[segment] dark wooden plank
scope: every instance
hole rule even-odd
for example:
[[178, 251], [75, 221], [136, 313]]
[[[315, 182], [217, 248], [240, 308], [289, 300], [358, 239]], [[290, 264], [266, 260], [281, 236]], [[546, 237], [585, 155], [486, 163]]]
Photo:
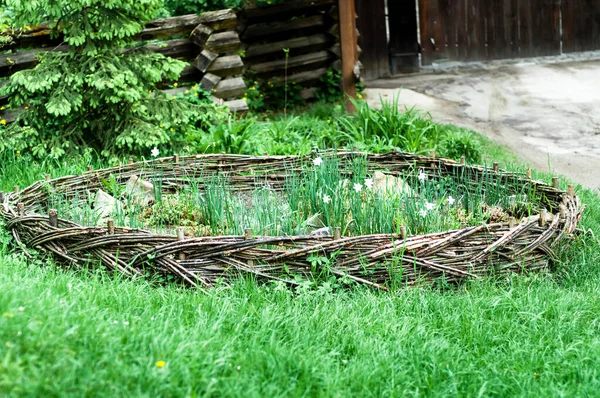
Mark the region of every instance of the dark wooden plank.
[[315, 14], [328, 9], [333, 5], [336, 4], [336, 0], [303, 0], [301, 1], [287, 2], [283, 4], [264, 7], [246, 7], [242, 12], [242, 16], [251, 23], [258, 23], [286, 19], [300, 15]]
[[436, 18], [437, 4], [437, 0], [419, 0], [419, 9], [420, 31], [422, 62], [423, 65], [430, 65], [434, 60], [436, 49], [435, 42], [434, 19]]
[[[539, 7], [537, 0], [529, 0], [527, 1], [520, 1], [518, 7], [518, 27], [519, 57], [530, 57], [534, 55], [534, 50], [535, 44], [533, 34], [532, 6]], [[537, 10], [538, 13], [541, 10]]]
[[288, 69], [308, 67], [312, 67], [317, 68], [331, 60], [333, 56], [329, 51], [320, 51], [319, 52], [302, 55], [301, 56], [291, 57], [287, 60], [283, 59], [253, 65], [251, 69], [260, 74], [276, 73], [279, 71], [283, 71], [287, 67]]
[[357, 24], [360, 35], [358, 40], [360, 45], [363, 50], [360, 59], [365, 68], [365, 79], [369, 80], [390, 75], [386, 25], [385, 4], [385, 0], [355, 0], [356, 11], [358, 15]]
[[309, 47], [309, 48], [318, 47], [327, 47], [334, 41], [327, 35], [322, 33], [313, 35], [294, 38], [286, 40], [263, 43], [250, 45], [245, 52], [246, 59], [254, 57], [261, 57], [266, 55], [275, 53], [281, 55], [284, 48], [290, 49], [290, 52], [297, 49]]
[[388, 10], [389, 20], [394, 22], [389, 24], [389, 49], [392, 72], [393, 74], [401, 72], [411, 72], [418, 69], [418, 52], [419, 48], [417, 32], [416, 0], [397, 0], [388, 2]]
[[251, 25], [246, 29], [242, 36], [244, 40], [250, 40], [250, 41], [262, 38], [262, 37], [276, 35], [304, 29], [319, 28], [325, 26], [325, 20], [323, 15], [317, 15], [313, 16], [286, 21], [281, 21], [265, 24]]

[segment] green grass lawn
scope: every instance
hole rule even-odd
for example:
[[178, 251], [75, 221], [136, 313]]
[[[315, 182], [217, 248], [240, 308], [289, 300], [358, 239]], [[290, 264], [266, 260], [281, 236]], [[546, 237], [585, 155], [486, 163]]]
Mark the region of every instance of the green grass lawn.
[[[273, 285], [260, 286], [250, 280], [242, 280], [232, 286], [215, 288], [207, 295], [175, 286], [157, 287], [144, 280], [133, 281], [97, 272], [93, 274], [62, 270], [41, 256], [31, 261], [11, 251], [10, 238], [4, 231], [0, 238], [0, 395], [5, 396], [434, 396], [596, 396], [600, 390], [600, 250], [594, 234], [599, 235], [600, 201], [596, 193], [579, 188], [577, 192], [588, 206], [581, 226], [592, 231], [577, 239], [551, 274], [517, 275], [503, 280], [470, 282], [455, 288], [420, 287], [403, 289], [392, 294], [362, 288], [333, 292], [323, 286], [318, 290], [293, 292]], [[53, 176], [84, 171], [87, 162], [33, 164], [16, 159], [4, 162], [0, 175], [2, 189], [28, 184], [52, 170]], [[487, 143], [487, 155], [511, 164], [515, 158]], [[550, 175], [539, 175], [549, 181]]]

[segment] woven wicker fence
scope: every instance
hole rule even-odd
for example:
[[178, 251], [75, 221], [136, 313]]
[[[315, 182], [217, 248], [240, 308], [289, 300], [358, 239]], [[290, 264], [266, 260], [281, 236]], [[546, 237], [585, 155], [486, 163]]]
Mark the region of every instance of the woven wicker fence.
[[[50, 211], [39, 211], [48, 208], [49, 192], [57, 192], [68, 197], [102, 187], [102, 181], [112, 176], [122, 184], [142, 170], [147, 178], [160, 175], [163, 191], [172, 192], [189, 181], [188, 176], [198, 173], [226, 173], [234, 188], [241, 191], [254, 189], [257, 179], [277, 190], [283, 188], [286, 174], [292, 171], [301, 172], [303, 162], [310, 161], [310, 157], [284, 156], [203, 155], [165, 158], [100, 170], [90, 170], [82, 174], [37, 182], [19, 192], [1, 194], [0, 212], [17, 245], [23, 249], [30, 248], [52, 253], [57, 261], [80, 267], [100, 263], [106, 268], [131, 276], [153, 273], [172, 276], [188, 284], [202, 288], [211, 286], [218, 280], [228, 280], [241, 274], [252, 274], [258, 279], [283, 281], [295, 285], [289, 274], [310, 276], [312, 267], [310, 256], [317, 255], [333, 258], [327, 273], [385, 290], [393, 274], [401, 274], [404, 282], [410, 284], [443, 277], [450, 282], [505, 272], [546, 269], [564, 244], [575, 231], [581, 218], [582, 207], [571, 186], [567, 192], [558, 189], [558, 179], [549, 185], [524, 175], [476, 166], [471, 166], [445, 159], [395, 152], [380, 155], [366, 154], [369, 167], [387, 170], [390, 175], [398, 175], [409, 169], [420, 168], [431, 176], [452, 175], [460, 171], [468, 171], [475, 179], [484, 173], [495, 175], [495, 183], [508, 186], [529, 185], [537, 190], [542, 200], [538, 214], [515, 221], [484, 224], [445, 232], [415, 236], [383, 234], [347, 237], [333, 236], [253, 236], [249, 230], [244, 236], [222, 236], [187, 238], [180, 234], [161, 234], [111, 225], [94, 227], [81, 226]], [[344, 164], [357, 153], [345, 152], [336, 154]], [[389, 269], [392, 257], [395, 269]]]

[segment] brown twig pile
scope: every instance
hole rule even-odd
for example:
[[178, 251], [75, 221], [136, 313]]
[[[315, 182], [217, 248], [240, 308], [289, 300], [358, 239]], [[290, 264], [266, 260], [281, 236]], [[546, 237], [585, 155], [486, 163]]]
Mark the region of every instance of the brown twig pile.
[[[542, 199], [539, 214], [516, 221], [485, 224], [446, 232], [415, 236], [381, 234], [350, 237], [326, 236], [252, 236], [249, 230], [245, 236], [222, 236], [190, 238], [119, 227], [109, 224], [105, 227], [83, 227], [48, 211], [48, 215], [36, 213], [40, 209], [47, 209], [50, 192], [74, 197], [89, 190], [101, 188], [102, 182], [112, 176], [121, 184], [142, 171], [147, 178], [160, 177], [163, 191], [172, 192], [198, 173], [226, 173], [234, 188], [241, 191], [253, 189], [258, 181], [275, 189], [282, 189], [287, 172], [302, 172], [302, 166], [310, 157], [284, 156], [204, 155], [165, 158], [100, 170], [91, 170], [82, 174], [38, 182], [21, 191], [1, 195], [0, 213], [19, 247], [40, 249], [53, 254], [57, 260], [78, 266], [100, 263], [107, 268], [131, 276], [154, 274], [171, 275], [190, 285], [201, 287], [211, 286], [219, 279], [229, 279], [238, 274], [251, 274], [263, 280], [281, 280], [295, 285], [289, 274], [300, 274], [308, 277], [313, 272], [324, 272], [383, 289], [391, 279], [399, 277], [407, 284], [444, 277], [449, 282], [502, 272], [546, 269], [558, 249], [574, 232], [581, 217], [582, 208], [570, 185], [568, 192], [559, 190], [556, 180], [552, 186], [523, 175], [500, 170], [466, 165], [449, 160], [404, 153], [394, 152], [380, 155], [364, 154], [369, 164], [396, 176], [409, 169], [421, 168], [433, 177], [468, 171], [474, 180], [486, 173], [492, 173], [496, 183], [508, 186], [533, 186]], [[310, 257], [316, 255], [332, 259], [325, 269], [316, 269]], [[356, 152], [336, 153], [343, 163], [357, 156]]]

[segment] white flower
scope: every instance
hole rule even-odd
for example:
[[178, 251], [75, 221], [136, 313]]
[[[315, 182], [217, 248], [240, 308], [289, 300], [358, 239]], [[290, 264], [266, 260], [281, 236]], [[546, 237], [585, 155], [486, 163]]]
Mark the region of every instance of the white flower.
[[426, 201], [425, 204], [425, 209], [429, 211], [434, 209], [435, 205], [436, 204], [432, 203]]
[[456, 200], [451, 196], [450, 195], [447, 199], [447, 202], [449, 206], [452, 206], [455, 202]]
[[419, 215], [422, 217], [426, 217], [427, 214], [427, 210], [423, 209], [422, 209], [419, 211]]
[[113, 321], [114, 324], [118, 324], [119, 322], [116, 320]]
[[323, 163], [323, 159], [320, 157], [318, 157], [313, 160], [313, 164], [316, 166], [320, 166]]
[[363, 186], [361, 185], [363, 184], [358, 183], [354, 183], [353, 187], [354, 189], [357, 193], [361, 191]]
[[323, 202], [326, 204], [330, 202], [331, 202], [331, 197], [329, 195], [325, 194], [323, 197]]
[[423, 169], [421, 169], [419, 170], [418, 179], [422, 182], [423, 182], [427, 180], [428, 178], [429, 177], [425, 174]]
[[19, 306], [21, 307], [18, 307], [19, 312], [20, 311], [24, 311], [25, 308], [23, 306]]
[[368, 189], [372, 189], [373, 185], [373, 179], [369, 178], [366, 178], [364, 182], [364, 184]]
[[157, 157], [159, 155], [159, 151], [158, 148], [154, 147], [151, 151], [151, 156], [153, 157]]
[[124, 321], [123, 324], [125, 325], [129, 325], [129, 322], [128, 321]]

